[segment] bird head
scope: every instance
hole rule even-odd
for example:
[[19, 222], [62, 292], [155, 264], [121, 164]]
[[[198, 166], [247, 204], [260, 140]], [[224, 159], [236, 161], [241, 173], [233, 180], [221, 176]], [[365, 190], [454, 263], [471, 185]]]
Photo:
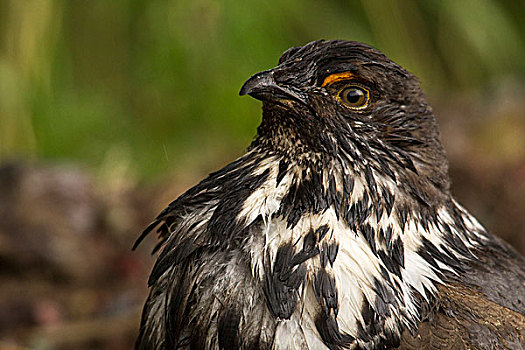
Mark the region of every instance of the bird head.
[[349, 163], [358, 170], [370, 166], [379, 171], [403, 178], [406, 182], [419, 186], [430, 184], [441, 192], [448, 192], [448, 164], [440, 141], [437, 123], [415, 76], [404, 69], [377, 50], [363, 43], [342, 40], [326, 41], [321, 40], [287, 50], [281, 57], [277, 67], [256, 74], [246, 81], [240, 91], [240, 95], [249, 95], [263, 102], [263, 120], [258, 129], [258, 136], [252, 146], [260, 146], [303, 163], [325, 163], [337, 160]]

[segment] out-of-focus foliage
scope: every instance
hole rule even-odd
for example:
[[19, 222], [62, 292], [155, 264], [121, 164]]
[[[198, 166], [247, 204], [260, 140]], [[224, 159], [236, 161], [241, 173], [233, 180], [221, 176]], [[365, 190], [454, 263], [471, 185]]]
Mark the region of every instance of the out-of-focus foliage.
[[273, 66], [281, 52], [291, 46], [322, 38], [341, 38], [367, 42], [377, 47], [420, 77], [426, 91], [435, 96], [461, 90], [489, 86], [505, 76], [522, 74], [525, 70], [525, 22], [522, 17], [525, 7], [523, 1], [473, 0], [390, 1], [385, 0], [341, 1], [299, 0], [268, 1], [206, 0], [179, 1], [157, 0], [101, 0], [79, 1], [57, 0], [0, 0], [0, 159], [16, 157], [55, 159], [74, 159], [97, 171], [107, 163], [117, 161], [129, 164], [142, 180], [168, 171], [199, 167], [209, 171], [234, 153], [239, 154], [252, 138], [259, 120], [259, 103], [247, 98], [238, 98], [237, 93], [243, 81], [253, 73]]

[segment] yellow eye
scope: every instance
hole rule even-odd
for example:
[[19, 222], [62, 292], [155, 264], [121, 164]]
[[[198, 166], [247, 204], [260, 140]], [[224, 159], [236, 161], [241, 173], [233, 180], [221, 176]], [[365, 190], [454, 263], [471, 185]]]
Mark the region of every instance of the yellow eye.
[[370, 94], [368, 90], [362, 87], [358, 86], [349, 86], [342, 90], [339, 94], [340, 99], [347, 105], [355, 109], [361, 109], [365, 108], [368, 104], [370, 98]]

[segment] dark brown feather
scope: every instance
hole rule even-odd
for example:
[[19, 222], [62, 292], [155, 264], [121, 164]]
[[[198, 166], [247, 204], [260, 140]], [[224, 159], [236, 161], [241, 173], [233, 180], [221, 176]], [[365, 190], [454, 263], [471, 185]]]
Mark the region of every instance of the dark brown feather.
[[416, 334], [411, 334], [407, 329], [403, 334], [400, 349], [525, 349], [525, 315], [521, 314], [492, 301], [479, 291], [471, 287], [455, 283], [446, 286], [442, 285], [438, 286], [437, 302], [434, 309], [429, 312], [419, 325]]

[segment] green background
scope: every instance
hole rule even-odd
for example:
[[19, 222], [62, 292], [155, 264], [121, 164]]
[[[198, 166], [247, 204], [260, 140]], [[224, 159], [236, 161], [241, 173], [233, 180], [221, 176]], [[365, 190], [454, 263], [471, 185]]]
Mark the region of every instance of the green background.
[[253, 136], [260, 118], [259, 103], [249, 98], [238, 98], [238, 89], [251, 74], [274, 66], [281, 53], [289, 47], [301, 45], [311, 40], [339, 38], [367, 42], [419, 76], [426, 92], [433, 98], [493, 86], [500, 80], [525, 72], [525, 9], [522, 1], [467, 0], [399, 1], [336, 1], [302, 0], [267, 1], [199, 0], [192, 1], [140, 0], [33, 0], [0, 0], [0, 158], [26, 158], [77, 162], [94, 171], [106, 166], [123, 165], [140, 180], [152, 180], [163, 174], [191, 169], [210, 170], [241, 153]]

